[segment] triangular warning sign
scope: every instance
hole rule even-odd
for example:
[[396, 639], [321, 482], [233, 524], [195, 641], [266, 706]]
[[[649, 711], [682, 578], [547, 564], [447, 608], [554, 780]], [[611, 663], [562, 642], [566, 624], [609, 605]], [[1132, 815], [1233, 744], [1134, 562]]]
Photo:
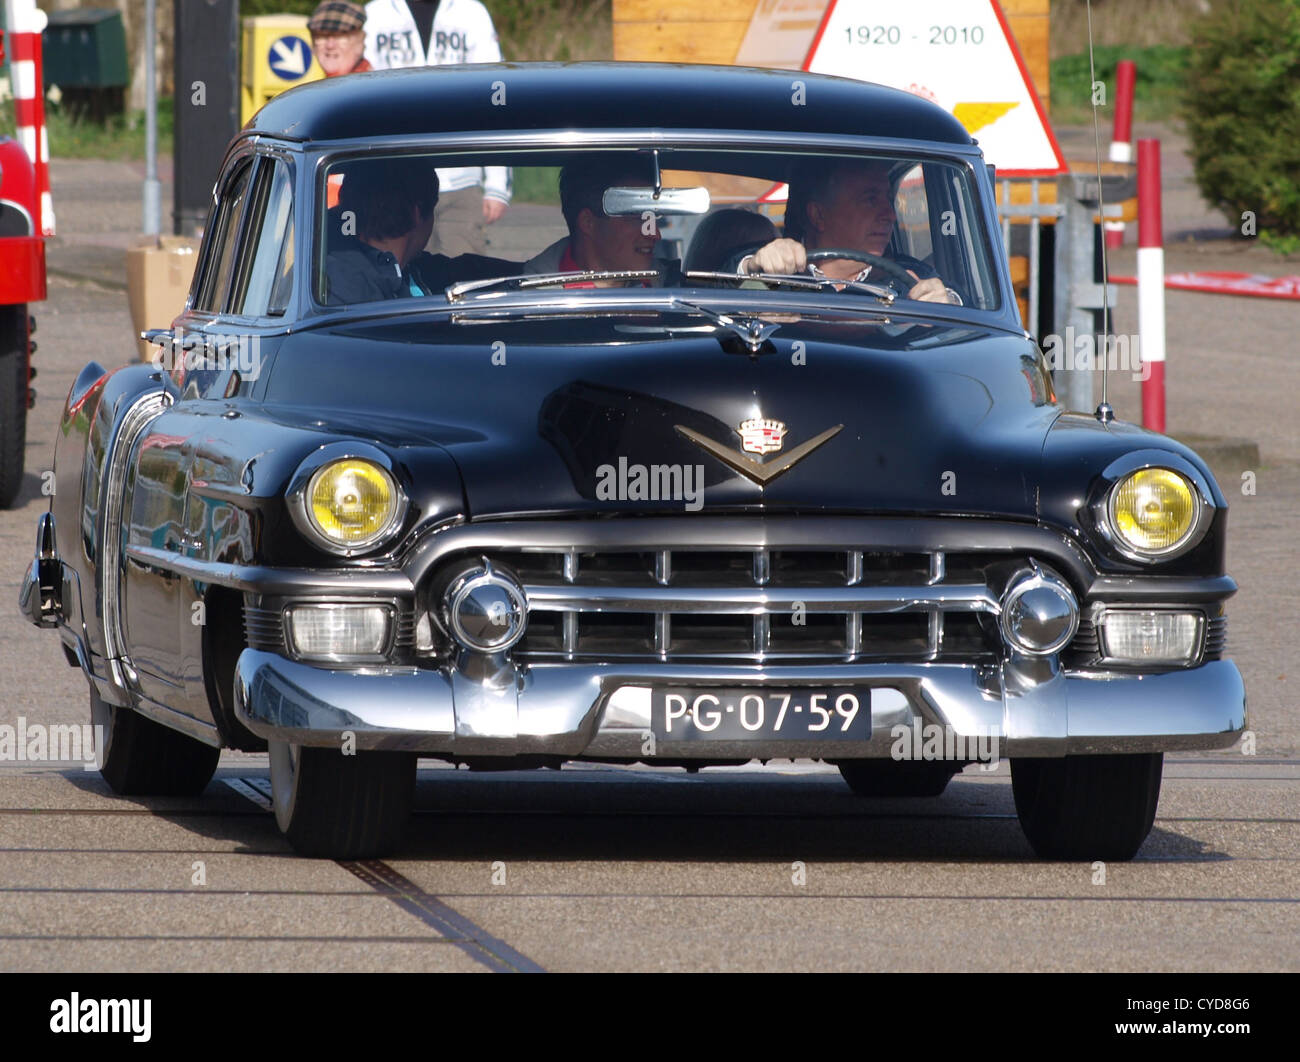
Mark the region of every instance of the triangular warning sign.
[[1043, 177], [1066, 173], [1068, 169], [998, 0], [830, 0], [803, 66], [805, 70], [869, 81], [910, 91], [939, 104], [955, 116], [978, 141], [987, 161], [996, 165], [999, 177]]

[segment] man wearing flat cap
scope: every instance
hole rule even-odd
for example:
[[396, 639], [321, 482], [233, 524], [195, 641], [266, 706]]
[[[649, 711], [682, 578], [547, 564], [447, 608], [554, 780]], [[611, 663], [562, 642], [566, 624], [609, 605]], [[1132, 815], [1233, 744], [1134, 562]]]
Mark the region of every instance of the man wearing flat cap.
[[364, 26], [366, 17], [364, 10], [357, 4], [342, 0], [324, 0], [315, 10], [308, 23], [315, 58], [328, 78], [371, 70], [371, 64], [364, 58], [365, 38]]

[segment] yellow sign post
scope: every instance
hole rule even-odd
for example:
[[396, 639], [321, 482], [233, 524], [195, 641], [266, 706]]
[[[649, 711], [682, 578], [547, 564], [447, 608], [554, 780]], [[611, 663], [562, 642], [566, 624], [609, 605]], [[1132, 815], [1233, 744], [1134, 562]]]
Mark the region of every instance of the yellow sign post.
[[313, 57], [306, 16], [284, 15], [251, 16], [243, 20], [241, 96], [241, 122], [246, 123], [266, 102], [286, 89], [323, 78], [324, 72]]

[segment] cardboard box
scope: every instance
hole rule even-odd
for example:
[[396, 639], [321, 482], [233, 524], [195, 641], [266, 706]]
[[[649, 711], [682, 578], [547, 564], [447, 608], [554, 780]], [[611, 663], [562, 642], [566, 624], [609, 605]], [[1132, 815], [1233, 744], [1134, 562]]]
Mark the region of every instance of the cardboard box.
[[[142, 236], [127, 251], [128, 297], [133, 329], [137, 338], [140, 331], [151, 328], [167, 328], [184, 308], [195, 266], [199, 241], [190, 238], [175, 236]], [[157, 346], [137, 339], [140, 360], [150, 360]]]

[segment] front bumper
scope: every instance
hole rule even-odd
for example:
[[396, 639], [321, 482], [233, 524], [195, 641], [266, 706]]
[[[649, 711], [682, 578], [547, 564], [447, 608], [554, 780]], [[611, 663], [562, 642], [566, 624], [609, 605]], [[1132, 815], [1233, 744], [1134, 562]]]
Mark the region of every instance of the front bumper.
[[[472, 675], [460, 668], [383, 667], [349, 670], [320, 668], [249, 648], [239, 658], [235, 682], [236, 712], [243, 723], [258, 736], [305, 745], [338, 747], [345, 732], [353, 734], [356, 748], [416, 751], [457, 757], [539, 755], [600, 758], [889, 758], [899, 727], [938, 725], [948, 734], [969, 739], [996, 737], [1000, 754], [1013, 757], [1209, 749], [1232, 746], [1246, 726], [1244, 685], [1234, 662], [1215, 660], [1190, 669], [1153, 674], [1082, 673], [1008, 663], [987, 668], [956, 664], [795, 666], [611, 665], [507, 665]], [[855, 742], [785, 740], [655, 742], [647, 756], [651, 686], [843, 687], [872, 686], [872, 738]]]

